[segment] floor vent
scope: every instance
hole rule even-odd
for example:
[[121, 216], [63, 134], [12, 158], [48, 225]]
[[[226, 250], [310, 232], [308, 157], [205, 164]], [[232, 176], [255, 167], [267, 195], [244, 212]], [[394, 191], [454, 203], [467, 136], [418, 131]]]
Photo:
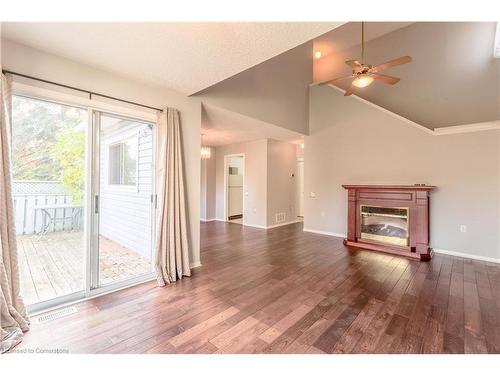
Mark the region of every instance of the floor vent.
[[36, 322], [40, 324], [40, 323], [44, 323], [58, 319], [72, 314], [77, 312], [78, 311], [76, 307], [72, 306], [71, 306], [69, 307], [68, 307], [57, 310], [52, 311], [45, 314], [40, 315], [36, 317]]

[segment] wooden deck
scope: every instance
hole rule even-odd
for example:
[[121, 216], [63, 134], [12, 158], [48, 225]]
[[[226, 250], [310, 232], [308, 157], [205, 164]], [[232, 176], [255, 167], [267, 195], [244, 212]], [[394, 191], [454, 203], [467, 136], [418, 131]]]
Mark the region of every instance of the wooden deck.
[[[51, 299], [84, 289], [84, 275], [85, 265], [83, 245], [83, 231], [63, 231], [39, 235], [18, 236], [18, 249], [20, 269], [21, 291], [26, 304], [31, 304]], [[140, 255], [106, 238], [100, 236], [100, 284], [104, 285], [114, 281], [150, 272], [150, 262]]]

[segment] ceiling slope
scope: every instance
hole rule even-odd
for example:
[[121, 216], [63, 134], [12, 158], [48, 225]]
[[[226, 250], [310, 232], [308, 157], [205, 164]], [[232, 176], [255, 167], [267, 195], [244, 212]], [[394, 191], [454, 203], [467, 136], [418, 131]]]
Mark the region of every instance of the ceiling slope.
[[[384, 74], [393, 75], [402, 79], [397, 85], [392, 86], [375, 83], [366, 88], [354, 90], [356, 95], [390, 111], [431, 129], [443, 127], [499, 120], [499, 105], [500, 60], [494, 58], [493, 52], [496, 24], [492, 23], [457, 22], [453, 23], [423, 23], [412, 24], [372, 40], [366, 43], [366, 63], [377, 64], [401, 56], [410, 55], [414, 62], [384, 71]], [[360, 59], [361, 47], [359, 45], [332, 54], [314, 62], [314, 81], [321, 81], [333, 77], [349, 74], [350, 70], [343, 62], [348, 59]], [[335, 30], [327, 35], [331, 36], [330, 43], [335, 44]], [[336, 86], [346, 89], [350, 81], [346, 81]], [[370, 25], [366, 24], [365, 33], [370, 36]], [[322, 37], [323, 44], [326, 39]]]
[[225, 145], [253, 141], [266, 138], [274, 139], [285, 142], [295, 143], [299, 143], [303, 136], [299, 133], [288, 130], [265, 122], [205, 103], [202, 107], [202, 121], [203, 145], [215, 147]]
[[308, 134], [308, 110], [309, 106], [308, 87], [312, 80], [312, 42], [308, 42], [256, 66], [249, 69], [196, 94], [203, 102], [290, 130], [304, 134]]

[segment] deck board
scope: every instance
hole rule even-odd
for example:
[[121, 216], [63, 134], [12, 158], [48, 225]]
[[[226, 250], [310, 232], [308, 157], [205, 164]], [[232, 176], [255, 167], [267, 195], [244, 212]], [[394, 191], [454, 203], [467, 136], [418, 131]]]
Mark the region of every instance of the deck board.
[[[83, 233], [78, 231], [63, 231], [61, 232], [51, 232], [44, 235], [26, 235], [17, 237], [20, 271], [21, 290], [24, 301], [27, 305], [44, 301], [79, 291], [84, 290], [84, 276], [85, 268], [83, 248]], [[150, 272], [151, 268], [150, 262], [144, 257], [106, 238], [100, 236], [100, 281], [102, 285], [118, 280]]]

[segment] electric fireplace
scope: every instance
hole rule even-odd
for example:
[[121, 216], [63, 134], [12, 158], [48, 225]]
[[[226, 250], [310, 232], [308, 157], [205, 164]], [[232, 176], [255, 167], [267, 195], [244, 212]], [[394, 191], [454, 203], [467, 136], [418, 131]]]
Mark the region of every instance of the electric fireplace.
[[403, 255], [422, 260], [430, 260], [433, 251], [429, 246], [429, 201], [430, 191], [435, 187], [426, 185], [343, 185], [348, 191], [348, 220], [347, 237], [344, 242], [347, 246], [351, 246]]
[[360, 231], [362, 239], [369, 239], [394, 245], [407, 246], [409, 237], [408, 226], [409, 208], [393, 207], [387, 207], [360, 205]]

